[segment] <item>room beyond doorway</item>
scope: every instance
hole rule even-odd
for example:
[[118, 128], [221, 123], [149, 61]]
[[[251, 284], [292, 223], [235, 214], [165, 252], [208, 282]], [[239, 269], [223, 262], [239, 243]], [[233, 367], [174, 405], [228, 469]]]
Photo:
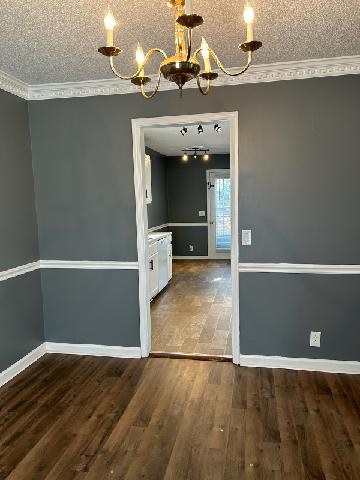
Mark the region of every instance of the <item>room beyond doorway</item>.
[[231, 334], [231, 209], [230, 140], [229, 121], [169, 126], [147, 128], [144, 132], [145, 156], [146, 203], [148, 216], [149, 277], [151, 324], [151, 354], [170, 354], [231, 358], [232, 351]]
[[[184, 125], [208, 125], [212, 123], [227, 122], [229, 127], [231, 187], [231, 292], [231, 346], [233, 362], [238, 364], [240, 359], [239, 346], [239, 327], [238, 256], [238, 207], [237, 203], [238, 191], [238, 116], [237, 112], [218, 113], [187, 115], [183, 115], [171, 117], [145, 118], [132, 120], [134, 155], [134, 177], [137, 212], [136, 216], [139, 271], [140, 336], [142, 356], [148, 356], [152, 349], [150, 300], [165, 294], [172, 282], [171, 277], [171, 270], [168, 265], [167, 272], [168, 284], [157, 293], [150, 292], [149, 285], [149, 277], [154, 273], [151, 268], [156, 266], [156, 259], [149, 256], [154, 254], [149, 239], [153, 240], [162, 237], [174, 226], [183, 227], [182, 223], [159, 225], [163, 228], [156, 230], [149, 228], [148, 219], [146, 179], [145, 152], [145, 130], [154, 127], [166, 128], [170, 126], [180, 128]], [[209, 255], [195, 255], [188, 246], [190, 253], [187, 258], [187, 254], [180, 255], [184, 262], [188, 258], [192, 260], [204, 259], [209, 260]], [[188, 199], [186, 188], [187, 184], [183, 183], [179, 194], [183, 200]], [[164, 242], [167, 246], [168, 251], [172, 251], [168, 237]], [[174, 255], [174, 261], [175, 270], [178, 256]], [[208, 227], [206, 215], [202, 222]], [[193, 227], [191, 223], [187, 233], [191, 232]], [[198, 211], [199, 217], [204, 217], [203, 213]], [[161, 263], [165, 271], [165, 260]], [[217, 166], [214, 168], [229, 168]]]

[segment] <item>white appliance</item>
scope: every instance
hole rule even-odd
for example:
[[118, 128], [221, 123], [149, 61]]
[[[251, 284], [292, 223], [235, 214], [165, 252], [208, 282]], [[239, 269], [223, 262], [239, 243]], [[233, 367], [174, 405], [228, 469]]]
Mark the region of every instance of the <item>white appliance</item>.
[[159, 293], [166, 286], [169, 280], [168, 265], [168, 249], [169, 241], [168, 236], [163, 238], [159, 239], [158, 244], [158, 260], [159, 282]]
[[164, 289], [172, 277], [172, 236], [171, 232], [164, 232], [162, 233], [153, 233], [149, 234], [149, 287], [150, 299], [153, 299], [158, 293]]

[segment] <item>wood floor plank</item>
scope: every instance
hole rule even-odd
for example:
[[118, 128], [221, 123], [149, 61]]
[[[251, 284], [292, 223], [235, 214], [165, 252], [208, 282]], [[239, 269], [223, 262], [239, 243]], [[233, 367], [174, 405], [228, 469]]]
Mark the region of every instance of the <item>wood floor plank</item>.
[[231, 266], [229, 260], [182, 260], [173, 262], [173, 278], [169, 284], [151, 303], [152, 331], [152, 351], [161, 352], [218, 355], [231, 355]]
[[359, 376], [235, 367], [232, 363], [160, 358], [134, 360], [56, 355], [48, 355], [0, 390], [0, 480], [162, 480], [306, 480], [359, 480], [360, 476]]

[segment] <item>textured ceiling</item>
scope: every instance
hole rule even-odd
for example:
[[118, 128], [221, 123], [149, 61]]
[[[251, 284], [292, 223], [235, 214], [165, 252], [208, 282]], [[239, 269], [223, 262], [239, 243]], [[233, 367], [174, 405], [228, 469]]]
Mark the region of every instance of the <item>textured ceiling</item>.
[[214, 132], [214, 123], [208, 124], [202, 124], [203, 128], [203, 133], [199, 135], [197, 131], [198, 123], [194, 125], [186, 125], [188, 132], [185, 136], [181, 135], [180, 130], [184, 125], [165, 127], [153, 127], [144, 129], [145, 145], [167, 156], [177, 156], [182, 154], [181, 150], [193, 147], [200, 147], [210, 149], [210, 154], [224, 154], [230, 152], [230, 134], [229, 123], [225, 121], [217, 123], [221, 126], [221, 132], [218, 133]]
[[[138, 40], [145, 49], [155, 46], [163, 48], [170, 54], [173, 48], [173, 28], [172, 13], [166, 6], [166, 0], [101, 1], [97, 0], [0, 0], [0, 69], [30, 84], [112, 78], [106, 59], [97, 53], [97, 47], [104, 44], [103, 16], [109, 2], [119, 24], [116, 36], [117, 43], [125, 52], [119, 57], [122, 71], [129, 72], [134, 66], [133, 58]], [[255, 63], [268, 63], [316, 58], [356, 55], [360, 54], [360, 0], [254, 0], [256, 19], [256, 37], [263, 41], [264, 46], [255, 56]], [[204, 35], [227, 66], [237, 66], [245, 59], [236, 47], [245, 38], [245, 29], [242, 20], [243, 0], [193, 0], [193, 10], [204, 16], [205, 24], [196, 31], [196, 39]], [[156, 65], [151, 65], [150, 74]]]

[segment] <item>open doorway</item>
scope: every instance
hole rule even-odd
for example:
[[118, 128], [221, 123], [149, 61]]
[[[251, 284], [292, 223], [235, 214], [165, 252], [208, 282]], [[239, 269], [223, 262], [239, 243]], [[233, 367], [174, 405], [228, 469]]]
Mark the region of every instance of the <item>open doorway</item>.
[[142, 356], [147, 356], [150, 352], [162, 352], [170, 354], [201, 355], [232, 358], [235, 363], [239, 363], [238, 272], [238, 264], [237, 202], [237, 113], [223, 113], [133, 120], [134, 158], [134, 171], [137, 212], [139, 271], [139, 289]]

